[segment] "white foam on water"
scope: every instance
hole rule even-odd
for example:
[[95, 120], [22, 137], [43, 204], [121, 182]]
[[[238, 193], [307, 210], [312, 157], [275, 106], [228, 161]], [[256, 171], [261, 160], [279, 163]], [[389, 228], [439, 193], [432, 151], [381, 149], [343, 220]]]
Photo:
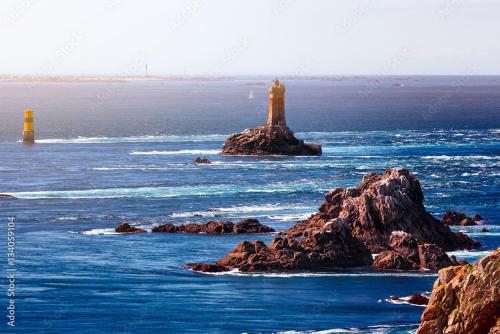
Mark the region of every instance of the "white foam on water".
[[304, 220], [308, 218], [313, 214], [316, 212], [308, 212], [306, 213], [287, 214], [281, 215], [275, 215], [269, 216], [270, 219], [280, 221], [291, 221]]
[[175, 142], [206, 142], [211, 141], [215, 142], [224, 141], [227, 136], [219, 134], [213, 134], [211, 135], [162, 135], [154, 136], [150, 135], [140, 136], [116, 137], [97, 136], [93, 137], [85, 137], [81, 136], [74, 138], [59, 138], [37, 139], [37, 143], [42, 144], [97, 144], [120, 143], [142, 143]]
[[95, 228], [97, 229], [85, 230], [87, 231], [82, 231], [81, 234], [88, 235], [118, 235], [121, 233], [116, 232], [115, 229], [111, 228]]
[[58, 217], [51, 220], [53, 221], [75, 221], [79, 219], [78, 217], [68, 216], [64, 216], [62, 217]]
[[132, 151], [128, 154], [135, 155], [215, 155], [220, 153], [221, 151], [218, 149], [204, 150], [194, 149], [192, 150], [163, 150], [141, 151]]
[[398, 334], [399, 332], [398, 328], [410, 328], [407, 333], [414, 333], [419, 324], [409, 324], [407, 325], [377, 325], [369, 326], [365, 328], [337, 328], [322, 330], [291, 330], [275, 332], [274, 334], [323, 334], [346, 333], [355, 333], [378, 334], [384, 334], [392, 332], [394, 330], [398, 330]]
[[51, 199], [58, 198], [81, 199], [100, 199], [123, 198], [167, 198], [197, 196], [207, 196], [222, 195], [242, 193], [293, 193], [307, 191], [324, 192], [329, 189], [328, 184], [309, 182], [299, 180], [298, 182], [269, 184], [260, 186], [256, 185], [246, 186], [242, 186], [231, 184], [226, 184], [187, 186], [151, 187], [119, 188], [92, 189], [82, 190], [65, 190], [47, 191], [17, 192], [10, 193], [8, 194], [21, 199]]
[[197, 272], [202, 274], [220, 276], [228, 275], [231, 276], [254, 277], [279, 278], [293, 278], [316, 277], [437, 277], [437, 273], [408, 272], [304, 272], [282, 273], [251, 272], [253, 273], [245, 272], [240, 272], [237, 268], [229, 271], [212, 273], [208, 272]]
[[[409, 301], [412, 296], [407, 296], [403, 297], [398, 297], [397, 299], [387, 298], [384, 300], [392, 304], [405, 304], [420, 307], [426, 307], [426, 305], [421, 305], [409, 303]], [[391, 297], [393, 297], [392, 295]]]
[[458, 250], [460, 251], [454, 251], [446, 252], [448, 256], [455, 256], [459, 259], [464, 258], [478, 258], [486, 256], [492, 253], [493, 251], [494, 250], [478, 251]]

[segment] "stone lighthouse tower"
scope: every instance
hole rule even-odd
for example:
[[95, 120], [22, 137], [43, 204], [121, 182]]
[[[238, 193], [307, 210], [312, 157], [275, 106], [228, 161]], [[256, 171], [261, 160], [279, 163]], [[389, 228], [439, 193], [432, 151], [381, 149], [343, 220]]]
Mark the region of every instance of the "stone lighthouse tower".
[[285, 93], [285, 86], [280, 83], [277, 78], [274, 82], [273, 86], [269, 88], [269, 110], [267, 126], [286, 126], [285, 115], [284, 99]]

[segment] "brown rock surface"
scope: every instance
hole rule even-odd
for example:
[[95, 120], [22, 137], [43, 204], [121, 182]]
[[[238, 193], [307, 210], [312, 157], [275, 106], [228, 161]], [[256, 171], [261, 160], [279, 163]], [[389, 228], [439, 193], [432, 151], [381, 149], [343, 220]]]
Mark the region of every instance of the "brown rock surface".
[[500, 247], [497, 250], [479, 260], [473, 265], [468, 265], [448, 267], [440, 270], [431, 295], [428, 305], [423, 313], [420, 326], [416, 334], [433, 334], [437, 333], [450, 334], [487, 334], [500, 333]]
[[379, 253], [389, 248], [389, 239], [392, 231], [403, 231], [411, 234], [420, 243], [433, 243], [445, 250], [470, 249], [481, 245], [461, 233], [454, 233], [447, 226], [427, 212], [423, 204], [424, 198], [420, 184], [416, 177], [406, 169], [400, 168], [386, 170], [383, 175], [371, 173], [364, 176], [361, 183], [356, 187], [346, 189], [342, 188], [335, 188], [327, 194], [317, 213], [306, 220], [298, 223], [285, 232], [289, 236], [307, 236], [319, 229], [332, 219], [339, 218], [347, 222], [351, 227], [353, 236], [363, 241], [372, 252]]
[[145, 230], [140, 228], [134, 227], [127, 223], [122, 223], [115, 228], [115, 231], [119, 233], [144, 233], [145, 231]]
[[[238, 269], [243, 272], [262, 271], [312, 270], [330, 270], [341, 267], [349, 267], [370, 265], [372, 261], [371, 253], [360, 241], [352, 236], [348, 226], [341, 221], [332, 221], [325, 228], [302, 240], [297, 240], [290, 237], [276, 237], [269, 246], [261, 241], [243, 241], [238, 244], [235, 249], [215, 264], [228, 269]], [[205, 269], [197, 264], [200, 270]]]
[[454, 211], [449, 211], [444, 214], [442, 221], [445, 224], [449, 226], [472, 226], [477, 225], [477, 222], [480, 221], [484, 220], [481, 216], [476, 214], [474, 217], [468, 217], [463, 213], [458, 212]]
[[156, 227], [152, 229], [152, 232], [174, 233], [194, 233], [217, 234], [232, 234], [255, 233], [265, 233], [274, 232], [274, 229], [262, 224], [256, 219], [244, 219], [235, 224], [229, 221], [211, 221], [205, 224], [199, 224], [191, 223], [177, 226], [172, 224], [167, 224]]
[[296, 138], [291, 130], [286, 125], [274, 126], [264, 125], [256, 128], [248, 129], [242, 132], [230, 135], [227, 139], [223, 147], [222, 154], [225, 155], [296, 155], [317, 156], [322, 154], [321, 146], [314, 144], [305, 144], [303, 141]]

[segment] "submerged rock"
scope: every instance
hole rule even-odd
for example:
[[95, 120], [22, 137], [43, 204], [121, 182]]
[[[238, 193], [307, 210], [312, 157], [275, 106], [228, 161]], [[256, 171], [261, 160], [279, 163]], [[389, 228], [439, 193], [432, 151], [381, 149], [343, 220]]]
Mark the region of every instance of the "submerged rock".
[[454, 211], [449, 211], [444, 214], [442, 221], [445, 224], [449, 226], [472, 226], [477, 225], [477, 222], [485, 220], [481, 217], [482, 216], [476, 214], [474, 217], [468, 217], [463, 213], [458, 212]]
[[296, 138], [291, 130], [287, 126], [283, 125], [275, 126], [264, 125], [259, 127], [246, 130], [240, 133], [230, 135], [227, 139], [223, 147], [222, 154], [225, 155], [289, 155], [318, 156], [322, 154], [321, 145], [313, 144], [307, 144]]
[[142, 233], [146, 232], [145, 230], [140, 228], [134, 227], [127, 223], [122, 223], [115, 228], [115, 231], [119, 233]]
[[166, 224], [153, 228], [151, 232], [178, 233], [194, 233], [217, 234], [233, 234], [256, 233], [264, 233], [275, 232], [272, 228], [262, 224], [256, 219], [244, 219], [237, 223], [233, 223], [229, 221], [211, 221], [205, 224], [197, 224], [193, 223], [181, 225]]
[[438, 278], [435, 282], [429, 303], [423, 313], [417, 334], [451, 333], [456, 334], [492, 334], [500, 333], [500, 247], [493, 253], [482, 258], [473, 265], [454, 266], [441, 269], [438, 274]]
[[403, 231], [409, 233], [420, 243], [434, 244], [448, 251], [458, 249], [472, 249], [481, 245], [462, 233], [455, 233], [446, 225], [427, 212], [423, 204], [424, 196], [419, 182], [414, 175], [406, 169], [400, 168], [386, 170], [383, 175], [372, 173], [365, 175], [358, 187], [348, 188], [335, 188], [327, 194], [317, 213], [306, 220], [298, 223], [285, 232], [288, 236], [307, 236], [320, 229], [332, 219], [342, 219], [351, 227], [352, 235], [360, 240], [374, 253], [380, 253], [390, 248], [390, 236], [393, 231]]
[[211, 164], [211, 161], [207, 158], [205, 158], [197, 157], [194, 161], [195, 164]]
[[[238, 244], [235, 249], [215, 264], [228, 270], [237, 269], [244, 272], [306, 270], [312, 271], [327, 270], [343, 267], [365, 266], [372, 264], [372, 257], [370, 251], [357, 239], [352, 236], [348, 227], [341, 222], [337, 221], [331, 223], [321, 231], [315, 233], [309, 237], [302, 240], [294, 239], [290, 237], [277, 237], [268, 245], [261, 241], [243, 241]], [[189, 267], [195, 270], [204, 271], [204, 267], [196, 263], [196, 267], [192, 265]]]

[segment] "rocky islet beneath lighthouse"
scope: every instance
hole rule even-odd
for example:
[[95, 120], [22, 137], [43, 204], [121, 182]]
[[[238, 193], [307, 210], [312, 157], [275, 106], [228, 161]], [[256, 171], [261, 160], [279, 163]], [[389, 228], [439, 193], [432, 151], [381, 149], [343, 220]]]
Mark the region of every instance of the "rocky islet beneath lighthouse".
[[318, 156], [322, 154], [321, 145], [304, 143], [304, 141], [296, 138], [290, 128], [286, 125], [284, 101], [285, 87], [277, 78], [269, 89], [269, 112], [267, 124], [255, 128], [247, 129], [240, 133], [233, 134], [228, 137], [223, 147], [222, 155], [276, 155], [307, 156]]

